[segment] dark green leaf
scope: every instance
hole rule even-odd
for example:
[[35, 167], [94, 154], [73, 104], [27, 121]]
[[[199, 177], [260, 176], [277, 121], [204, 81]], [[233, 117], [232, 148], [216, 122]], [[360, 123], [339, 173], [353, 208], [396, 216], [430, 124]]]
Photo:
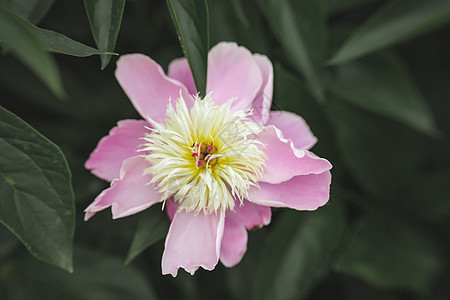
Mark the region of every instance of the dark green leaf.
[[373, 0], [327, 0], [327, 9], [329, 13], [339, 13], [347, 11], [355, 7], [361, 6], [370, 2], [375, 1]]
[[7, 0], [10, 4], [11, 8], [29, 21], [34, 24], [38, 23], [45, 15], [53, 4], [54, 0]]
[[331, 123], [340, 156], [356, 182], [373, 195], [388, 200], [387, 204], [394, 205], [405, 187], [410, 185], [413, 175], [418, 169], [421, 148], [423, 144], [423, 137], [406, 127], [399, 126], [394, 122], [351, 107], [331, 97], [326, 106], [327, 117]]
[[331, 64], [340, 64], [357, 58], [390, 46], [435, 28], [450, 21], [450, 2], [447, 0], [391, 0], [372, 15], [369, 20], [356, 30], [344, 44], [330, 61]]
[[92, 55], [105, 55], [109, 57], [116, 53], [111, 53], [99, 50], [83, 44], [74, 40], [73, 40], [62, 34], [52, 31], [35, 27], [38, 33], [45, 44], [44, 49], [48, 51], [58, 53], [81, 57], [84, 57]]
[[70, 172], [65, 159], [59, 148], [15, 115], [0, 106], [0, 170], [0, 221], [10, 229], [24, 244], [32, 254], [38, 258], [67, 270], [72, 271], [72, 252], [74, 228], [74, 198], [72, 190]]
[[[115, 47], [116, 42], [120, 28], [125, 4], [125, 0], [84, 0], [84, 2], [90, 25], [95, 41], [100, 51], [105, 52], [113, 52]], [[111, 54], [101, 54], [101, 68], [104, 69], [111, 59]]]
[[425, 292], [434, 278], [441, 268], [442, 258], [431, 236], [411, 224], [402, 221], [398, 218], [389, 218], [382, 216], [375, 215], [361, 219], [357, 224], [355, 231], [348, 246], [338, 261], [336, 267], [337, 271], [358, 277], [379, 288], [387, 288], [410, 289], [419, 292]]
[[434, 136], [438, 135], [438, 131], [431, 111], [427, 104], [416, 87], [401, 58], [391, 53], [381, 53], [381, 54], [365, 58], [348, 64], [342, 65], [337, 67], [334, 79], [332, 85], [332, 91], [338, 95], [341, 99], [367, 110], [393, 119], [409, 126], [421, 132]]
[[412, 183], [407, 195], [401, 199], [405, 210], [423, 218], [431, 220], [444, 221], [449, 220], [450, 216], [450, 201], [448, 201], [450, 193], [450, 169], [441, 169], [430, 172], [421, 173]]
[[181, 45], [184, 54], [187, 59], [189, 65], [193, 76], [196, 88], [202, 97], [206, 94], [208, 56], [209, 44], [209, 14], [206, 0], [166, 0], [167, 5], [177, 32]]
[[[231, 6], [229, 0], [225, 1], [214, 1], [214, 5], [209, 6], [211, 40], [211, 44], [215, 45], [223, 41], [234, 41], [238, 44], [246, 47], [254, 52], [265, 54], [269, 52], [269, 37], [264, 26], [265, 21], [258, 10], [255, 2], [242, 0], [233, 0]], [[233, 15], [233, 21], [229, 19]]]
[[155, 208], [148, 209], [144, 212], [142, 214], [136, 231], [125, 262], [127, 264], [129, 263], [146, 249], [152, 245], [165, 237], [168, 231], [169, 225], [168, 218], [164, 212], [159, 209], [159, 207], [153, 207]]
[[272, 31], [280, 43], [286, 55], [296, 70], [305, 76], [313, 93], [318, 100], [324, 100], [323, 79], [323, 62], [325, 53], [326, 31], [326, 10], [321, 0], [314, 1], [300, 0], [258, 0], [257, 3], [268, 21]]
[[32, 25], [8, 9], [0, 3], [0, 44], [4, 44], [19, 60], [30, 68], [56, 95], [62, 97], [64, 94], [60, 76], [56, 65], [52, 57], [44, 51], [45, 45], [38, 33], [34, 31]]
[[2, 260], [14, 250], [20, 243], [18, 239], [5, 227], [1, 225], [0, 226], [0, 260]]
[[130, 266], [123, 266], [121, 260], [105, 253], [97, 252], [88, 249], [80, 248], [75, 248], [75, 272], [72, 274], [68, 274], [50, 266], [41, 264], [40, 262], [24, 258], [18, 263], [18, 267], [32, 295], [31, 299], [44, 300], [62, 299], [73, 300], [107, 300], [140, 299], [145, 300], [157, 299], [156, 295], [146, 279], [139, 271]]
[[345, 228], [345, 218], [343, 209], [339, 203], [332, 203], [314, 212], [306, 212], [302, 213], [293, 211], [286, 212], [269, 234], [261, 258], [261, 263], [256, 275], [255, 287], [253, 299], [299, 299], [308, 295], [311, 290], [328, 272], [332, 255], [336, 252]]

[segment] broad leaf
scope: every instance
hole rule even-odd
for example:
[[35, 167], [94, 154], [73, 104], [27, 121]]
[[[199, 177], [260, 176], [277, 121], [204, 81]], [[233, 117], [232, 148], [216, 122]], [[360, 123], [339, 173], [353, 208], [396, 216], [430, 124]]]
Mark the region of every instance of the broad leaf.
[[450, 2], [447, 0], [391, 0], [377, 11], [360, 27], [354, 32], [338, 51], [334, 57], [330, 60], [330, 64], [341, 64], [387, 47], [423, 33], [450, 21]]
[[45, 15], [53, 4], [54, 0], [7, 0], [10, 4], [11, 8], [33, 24], [37, 24]]
[[75, 272], [72, 274], [68, 274], [50, 266], [41, 264], [40, 262], [32, 260], [26, 258], [17, 263], [20, 274], [26, 284], [25, 286], [30, 288], [33, 295], [32, 299], [41, 300], [58, 299], [77, 300], [81, 299], [88, 300], [120, 300], [125, 299], [148, 300], [157, 299], [157, 298], [148, 280], [137, 270], [130, 266], [124, 266], [121, 260], [106, 253], [98, 252], [84, 248], [75, 248]]
[[18, 239], [5, 227], [2, 225], [0, 225], [0, 260], [2, 260], [10, 254], [20, 243]]
[[442, 257], [432, 237], [420, 229], [396, 217], [392, 218], [376, 215], [362, 218], [358, 223], [348, 246], [342, 254], [336, 266], [336, 271], [359, 277], [374, 286], [381, 288], [387, 288], [410, 289], [419, 292], [426, 291], [434, 277], [441, 269]]
[[0, 221], [14, 233], [24, 244], [32, 254], [38, 258], [72, 272], [72, 253], [74, 229], [74, 198], [72, 190], [70, 170], [64, 157], [59, 148], [23, 121], [10, 112], [0, 106], [0, 170]]
[[[100, 51], [105, 52], [113, 52], [115, 47], [116, 42], [120, 28], [125, 4], [125, 0], [84, 0], [84, 2], [91, 29], [95, 41]], [[104, 69], [108, 64], [111, 58], [111, 54], [101, 54], [101, 69]]]
[[177, 32], [183, 52], [187, 60], [192, 73], [196, 88], [202, 97], [206, 95], [208, 57], [209, 43], [209, 17], [208, 8], [206, 0], [166, 0], [167, 5]]
[[258, 0], [257, 2], [262, 12], [265, 16], [275, 36], [279, 41], [287, 57], [297, 71], [304, 75], [313, 93], [318, 100], [324, 100], [323, 73], [322, 65], [325, 53], [326, 31], [326, 11], [325, 6], [321, 0], [314, 1], [300, 0]]
[[442, 168], [442, 169], [419, 174], [415, 180], [411, 182], [411, 187], [405, 197], [401, 198], [402, 207], [407, 211], [428, 220], [445, 221], [450, 219], [450, 201], [448, 201], [450, 193], [450, 170]]
[[330, 15], [331, 14], [336, 13], [340, 13], [351, 10], [352, 9], [374, 1], [375, 0], [327, 0], [327, 9]]
[[403, 190], [410, 185], [413, 176], [418, 170], [421, 148], [424, 143], [422, 136], [406, 127], [399, 126], [394, 122], [363, 111], [350, 106], [331, 97], [326, 106], [327, 116], [332, 128], [340, 156], [354, 179], [368, 192], [386, 201], [388, 205], [394, 206], [398, 198], [402, 196]]
[[142, 214], [131, 245], [129, 250], [127, 256], [125, 263], [127, 264], [129, 263], [146, 249], [152, 245], [165, 237], [168, 231], [169, 227], [169, 223], [168, 218], [164, 212], [160, 210], [158, 205], [158, 207], [154, 207], [143, 212]]
[[6, 45], [13, 55], [17, 57], [20, 61], [26, 65], [53, 91], [57, 96], [62, 97], [64, 94], [60, 76], [56, 65], [52, 57], [44, 50], [45, 44], [40, 37], [38, 33], [34, 31], [32, 25], [8, 9], [0, 2], [0, 44]]
[[421, 132], [434, 136], [438, 135], [438, 133], [433, 116], [429, 107], [414, 84], [412, 79], [401, 59], [392, 53], [381, 53], [381, 54], [365, 58], [348, 64], [342, 65], [337, 67], [332, 85], [332, 91], [340, 97], [341, 99], [367, 110], [393, 119], [409, 126]]
[[328, 273], [332, 255], [336, 252], [345, 228], [345, 218], [343, 209], [339, 203], [331, 203], [313, 212], [302, 212], [289, 211], [284, 214], [269, 234], [261, 258], [261, 263], [256, 275], [255, 287], [253, 299], [299, 299], [306, 296], [312, 289]]

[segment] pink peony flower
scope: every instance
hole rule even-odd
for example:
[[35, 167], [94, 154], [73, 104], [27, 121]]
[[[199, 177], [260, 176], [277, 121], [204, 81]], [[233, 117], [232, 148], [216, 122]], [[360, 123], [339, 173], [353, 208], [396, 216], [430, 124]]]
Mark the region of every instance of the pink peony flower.
[[120, 120], [107, 137], [102, 138], [86, 163], [86, 168], [99, 177], [111, 182], [111, 187], [103, 191], [85, 211], [85, 221], [97, 212], [111, 206], [114, 219], [137, 213], [163, 201], [171, 222], [162, 259], [162, 273], [176, 275], [180, 267], [192, 274], [200, 267], [212, 271], [219, 260], [228, 268], [240, 262], [246, 250], [248, 230], [269, 224], [271, 217], [271, 207], [287, 207], [299, 210], [314, 210], [328, 202], [331, 178], [329, 162], [308, 151], [317, 141], [302, 118], [287, 111], [270, 111], [273, 85], [273, 66], [266, 56], [254, 54], [234, 43], [220, 43], [209, 51], [207, 94], [202, 100], [196, 97], [196, 90], [186, 59], [182, 58], [171, 62], [167, 76], [157, 63], [142, 54], [123, 55], [117, 62], [116, 78], [144, 120]]

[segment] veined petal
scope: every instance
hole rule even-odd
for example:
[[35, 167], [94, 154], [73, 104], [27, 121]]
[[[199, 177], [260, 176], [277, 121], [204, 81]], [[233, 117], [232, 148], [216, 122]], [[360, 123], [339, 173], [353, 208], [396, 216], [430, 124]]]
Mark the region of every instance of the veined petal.
[[111, 187], [103, 191], [85, 211], [85, 220], [91, 218], [95, 213], [111, 206], [113, 218], [119, 218], [134, 214], [147, 208], [160, 201], [161, 197], [160, 193], [156, 190], [153, 184], [149, 184], [151, 178], [150, 174], [144, 174], [145, 169], [149, 167], [149, 163], [143, 157], [135, 156], [124, 161], [120, 174], [120, 179], [113, 180]]
[[193, 79], [192, 74], [190, 69], [186, 58], [179, 58], [174, 60], [169, 64], [168, 71], [168, 75], [169, 77], [177, 80], [186, 86], [187, 89], [190, 94], [197, 94], [195, 84]]
[[111, 182], [114, 179], [119, 178], [121, 168], [124, 160], [128, 158], [133, 157], [139, 154], [137, 150], [143, 142], [140, 138], [144, 137], [149, 131], [144, 126], [151, 126], [146, 120], [123, 120], [118, 122], [116, 127], [112, 128], [108, 136], [103, 137], [99, 142], [96, 148], [91, 154], [84, 167], [92, 171], [92, 173], [98, 177]]
[[267, 122], [267, 125], [273, 125], [281, 131], [285, 139], [291, 139], [297, 149], [303, 149], [307, 150], [313, 147], [317, 141], [317, 139], [312, 133], [309, 127], [303, 118], [293, 113], [286, 111], [270, 111], [270, 117]]
[[223, 42], [218, 44], [210, 50], [208, 58], [207, 89], [207, 93], [212, 92], [212, 96], [216, 104], [220, 105], [225, 103], [231, 99], [238, 98], [233, 102], [232, 109], [234, 111], [251, 107], [251, 104], [255, 98], [263, 83], [263, 78], [262, 73], [259, 67], [250, 51], [243, 47], [239, 47], [236, 43], [227, 43]]
[[265, 145], [264, 152], [267, 157], [261, 181], [271, 183], [278, 183], [289, 180], [293, 177], [298, 175], [319, 174], [331, 169], [332, 165], [325, 159], [319, 157], [307, 150], [302, 150], [295, 148], [292, 140], [284, 138], [280, 130], [272, 125], [268, 125], [259, 135], [257, 139]]
[[221, 245], [224, 229], [225, 213], [221, 212], [208, 214], [201, 212], [197, 213], [192, 211], [188, 212], [185, 210], [178, 210], [175, 214], [165, 241], [165, 248], [162, 259], [162, 274], [170, 274], [175, 277], [180, 267], [184, 269], [191, 274], [194, 274], [197, 269], [201, 267], [207, 270], [213, 270], [219, 259]]
[[161, 66], [147, 56], [140, 54], [122, 55], [117, 62], [117, 66], [115, 74], [118, 81], [136, 109], [145, 120], [149, 117], [155, 121], [164, 121], [166, 111], [170, 98], [174, 101], [180, 97], [180, 91], [189, 108], [193, 103], [193, 98], [183, 84], [165, 75]]
[[328, 170], [320, 174], [315, 174], [296, 176], [289, 180], [278, 184], [274, 184], [261, 182], [258, 187], [253, 187], [249, 192], [249, 198], [251, 202], [261, 205], [276, 207], [287, 207], [299, 210], [314, 210], [328, 202], [331, 179], [331, 174]]
[[253, 120], [262, 124], [266, 124], [269, 118], [270, 110], [272, 102], [273, 90], [273, 67], [271, 62], [266, 56], [258, 54], [253, 55], [255, 61], [259, 67], [261, 71], [263, 77], [263, 81], [255, 99], [252, 104], [252, 108], [254, 112]]
[[221, 245], [220, 258], [220, 262], [227, 267], [232, 267], [240, 262], [247, 249], [247, 240], [248, 238], [246, 229], [237, 215], [237, 213], [230, 210], [229, 209], [226, 213], [225, 225], [223, 237]]

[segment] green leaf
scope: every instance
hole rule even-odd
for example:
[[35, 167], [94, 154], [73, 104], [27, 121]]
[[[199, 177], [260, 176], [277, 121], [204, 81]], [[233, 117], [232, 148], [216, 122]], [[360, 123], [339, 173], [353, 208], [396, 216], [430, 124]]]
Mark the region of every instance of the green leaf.
[[336, 94], [342, 99], [359, 107], [392, 119], [400, 122], [428, 135], [435, 136], [439, 135], [432, 112], [416, 87], [406, 67], [399, 56], [397, 56], [393, 53], [384, 53], [386, 52], [343, 65], [337, 66], [331, 89]]
[[29, 21], [34, 24], [38, 23], [46, 14], [55, 1], [53, 0], [7, 0], [9, 3], [11, 8], [22, 16]]
[[4, 260], [4, 258], [8, 256], [20, 243], [18, 239], [5, 227], [1, 225], [0, 226], [0, 260]]
[[442, 257], [431, 236], [413, 225], [402, 221], [397, 217], [390, 218], [378, 215], [373, 215], [359, 220], [349, 244], [336, 264], [336, 271], [358, 277], [376, 287], [383, 288], [411, 289], [417, 292], [426, 292], [435, 276], [440, 270], [442, 262]]
[[5, 44], [12, 54], [18, 58], [23, 63], [29, 67], [58, 97], [63, 97], [64, 93], [59, 73], [56, 65], [53, 59], [48, 53], [43, 50], [45, 44], [37, 33], [33, 29], [32, 25], [8, 9], [0, 3], [0, 43]]
[[332, 14], [335, 13], [340, 13], [348, 11], [352, 9], [374, 1], [375, 0], [338, 0], [340, 1], [332, 0], [327, 0], [327, 8], [328, 12]]
[[121, 260], [106, 253], [98, 252], [83, 248], [75, 248], [75, 272], [72, 274], [68, 274], [48, 265], [44, 265], [37, 261], [24, 258], [17, 262], [19, 270], [26, 284], [33, 296], [32, 299], [42, 300], [57, 299], [77, 300], [81, 299], [86, 300], [120, 300], [124, 299], [149, 300], [157, 298], [152, 288], [147, 279], [137, 270], [130, 266], [124, 266]]
[[[120, 28], [125, 4], [125, 0], [84, 0], [84, 2], [92, 33], [95, 41], [100, 51], [105, 52], [113, 52], [115, 47], [116, 42]], [[111, 54], [101, 54], [101, 69], [104, 69], [108, 64], [111, 58]]]
[[360, 27], [351, 35], [330, 61], [331, 64], [341, 64], [398, 43], [418, 35], [442, 25], [450, 21], [450, 2], [446, 0], [391, 0], [377, 11]]
[[311, 290], [328, 272], [332, 257], [338, 247], [345, 228], [345, 216], [342, 207], [339, 203], [331, 203], [313, 212], [299, 212], [291, 211], [284, 213], [267, 238], [261, 258], [261, 263], [256, 275], [253, 299], [299, 299], [308, 295]]
[[59, 148], [31, 127], [12, 113], [0, 107], [0, 170], [0, 221], [14, 233], [34, 256], [44, 261], [58, 266], [72, 272], [72, 253], [74, 229], [74, 198], [72, 190], [70, 170], [64, 157]]
[[[255, 2], [242, 0], [232, 0], [231, 6], [229, 1], [214, 1], [214, 5], [209, 6], [211, 44], [215, 45], [223, 41], [233, 41], [255, 52], [264, 54], [269, 52], [270, 47], [269, 44], [270, 35], [267, 35], [267, 31], [264, 27], [265, 21], [259, 11]], [[233, 19], [233, 21], [230, 20], [230, 15]]]
[[450, 169], [440, 169], [419, 174], [416, 179], [412, 182], [411, 186], [406, 196], [400, 199], [405, 210], [423, 218], [428, 220], [445, 221], [449, 220], [450, 216], [450, 201], [448, 201], [450, 193]]
[[51, 52], [58, 53], [80, 57], [84, 57], [92, 55], [105, 55], [109, 57], [112, 55], [118, 55], [110, 52], [101, 51], [71, 39], [64, 35], [53, 31], [48, 30], [35, 27], [38, 33], [45, 44], [44, 49]]
[[321, 0], [314, 1], [300, 0], [258, 0], [257, 2], [262, 12], [265, 16], [275, 36], [279, 41], [287, 57], [297, 71], [304, 75], [315, 97], [320, 101], [324, 100], [323, 71], [323, 62], [325, 54], [326, 30], [326, 10], [324, 5]]
[[424, 142], [422, 136], [406, 127], [400, 126], [388, 119], [382, 118], [347, 105], [340, 99], [330, 98], [326, 106], [326, 115], [334, 132], [334, 136], [340, 156], [354, 179], [358, 183], [367, 191], [378, 198], [385, 200], [387, 205], [395, 205], [398, 197], [402, 197], [404, 188], [409, 186], [414, 175], [418, 170], [420, 155]]
[[183, 52], [187, 60], [193, 76], [196, 88], [202, 97], [206, 94], [208, 57], [209, 43], [209, 17], [208, 8], [206, 0], [166, 0], [167, 5], [177, 32]]
[[129, 249], [125, 263], [128, 264], [146, 249], [152, 245], [165, 237], [168, 231], [169, 226], [169, 222], [167, 216], [157, 207], [153, 207], [155, 208], [148, 209], [142, 213], [140, 220], [131, 245]]

